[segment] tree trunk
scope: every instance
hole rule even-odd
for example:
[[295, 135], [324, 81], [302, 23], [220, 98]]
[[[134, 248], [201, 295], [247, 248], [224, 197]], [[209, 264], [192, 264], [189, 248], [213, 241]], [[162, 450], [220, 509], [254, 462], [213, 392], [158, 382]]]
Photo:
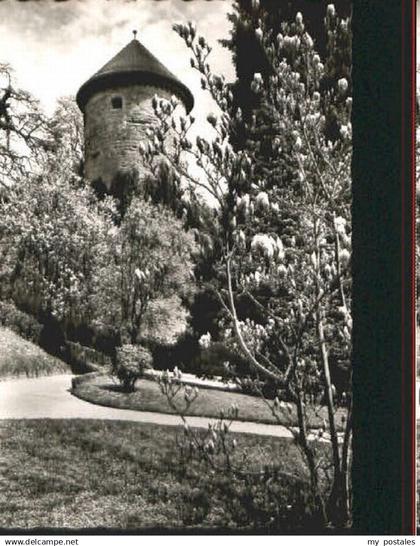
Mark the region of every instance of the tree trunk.
[[302, 398], [300, 393], [297, 393], [296, 398], [296, 405], [298, 421], [299, 431], [298, 441], [305, 456], [307, 463], [310, 476], [311, 488], [313, 498], [320, 511], [324, 526], [328, 524], [329, 520], [324, 500], [320, 489], [317, 466], [315, 459], [315, 455], [308, 442], [307, 429], [305, 419], [304, 408]]

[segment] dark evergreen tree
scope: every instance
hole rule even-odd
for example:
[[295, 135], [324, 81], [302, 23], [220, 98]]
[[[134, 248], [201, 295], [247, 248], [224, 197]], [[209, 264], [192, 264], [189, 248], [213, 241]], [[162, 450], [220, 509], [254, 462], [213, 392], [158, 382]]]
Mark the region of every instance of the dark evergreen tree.
[[[326, 90], [340, 78], [346, 78], [348, 83], [348, 94], [351, 94], [351, 34], [350, 30], [351, 4], [350, 0], [339, 0], [333, 4], [325, 0], [295, 0], [291, 1], [263, 0], [237, 0], [234, 5], [234, 10], [228, 17], [232, 24], [231, 37], [221, 42], [232, 52], [237, 78], [232, 88], [234, 100], [242, 115], [239, 120], [237, 130], [232, 137], [232, 143], [240, 148], [247, 146], [247, 139], [261, 140], [261, 158], [271, 161], [270, 140], [276, 130], [270, 127], [270, 117], [267, 118], [267, 124], [261, 127], [261, 133], [257, 135], [248, 135], [244, 124], [239, 121], [249, 122], [255, 110], [262, 107], [260, 93], [253, 89], [252, 81], [256, 73], [261, 74], [263, 82], [271, 76], [272, 69], [264, 52], [264, 48], [257, 30], [263, 20], [266, 30], [271, 33], [273, 42], [279, 35], [296, 36], [301, 37], [307, 33], [316, 45], [316, 49], [326, 68], [322, 84]], [[328, 129], [325, 134], [332, 140], [339, 138], [339, 105], [330, 106], [330, 110], [326, 112]], [[296, 67], [304, 80], [306, 66]], [[298, 22], [297, 14], [303, 14], [303, 24]]]

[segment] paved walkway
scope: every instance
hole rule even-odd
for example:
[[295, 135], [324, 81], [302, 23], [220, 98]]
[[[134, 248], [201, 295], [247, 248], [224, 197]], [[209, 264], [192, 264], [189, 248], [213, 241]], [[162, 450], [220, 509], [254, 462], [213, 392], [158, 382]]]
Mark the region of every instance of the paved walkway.
[[[216, 377], [213, 379], [203, 379], [193, 374], [182, 372], [182, 383], [207, 389], [229, 391], [240, 391], [239, 387], [236, 383], [230, 382], [223, 382], [221, 377]], [[158, 370], [145, 370], [145, 377], [153, 379], [157, 378], [161, 376], [163, 372]], [[169, 376], [174, 380], [174, 376], [173, 372], [169, 372]]]
[[[71, 386], [71, 375], [57, 375], [53, 376], [25, 379], [13, 379], [0, 382], [0, 419], [35, 419], [40, 418], [63, 419], [73, 418], [122, 420], [174, 426], [179, 426], [182, 422], [180, 416], [149, 412], [143, 412], [105, 407], [89, 403], [71, 395], [69, 391]], [[249, 433], [279, 437], [292, 437], [291, 432], [284, 426], [235, 421], [230, 428], [234, 432]], [[213, 419], [202, 417], [187, 417], [188, 422], [191, 427], [207, 428], [209, 423]]]

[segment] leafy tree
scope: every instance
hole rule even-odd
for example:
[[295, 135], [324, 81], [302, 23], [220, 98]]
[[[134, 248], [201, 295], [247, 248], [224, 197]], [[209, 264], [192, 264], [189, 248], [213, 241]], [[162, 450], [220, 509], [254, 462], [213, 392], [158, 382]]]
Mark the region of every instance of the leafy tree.
[[[69, 97], [60, 99], [55, 113], [48, 119], [40, 112], [37, 102], [25, 92], [14, 88], [9, 67], [1, 66], [0, 75], [6, 80], [0, 116], [0, 136], [4, 136], [4, 164], [9, 165], [7, 190], [0, 201], [0, 233], [3, 257], [0, 271], [2, 278], [2, 298], [12, 299], [19, 307], [58, 327], [61, 335], [77, 336], [83, 331], [84, 342], [93, 343], [106, 329], [115, 352], [117, 346], [138, 343], [141, 335], [158, 343], [172, 343], [185, 326], [187, 314], [183, 304], [190, 292], [192, 237], [184, 232], [183, 221], [176, 219], [169, 208], [182, 218], [181, 204], [176, 186], [167, 183], [167, 177], [162, 176], [162, 191], [146, 186], [137, 188], [134, 180], [130, 184], [122, 202], [109, 196], [97, 196], [85, 183], [83, 176], [82, 118], [73, 99]], [[124, 299], [128, 287], [134, 290]], [[168, 208], [158, 206], [159, 200]], [[147, 203], [150, 198], [156, 204]]]
[[113, 208], [111, 202], [98, 203], [92, 191], [87, 188], [75, 188], [62, 172], [46, 172], [39, 176], [27, 176], [18, 181], [9, 189], [8, 198], [0, 202], [0, 233], [2, 253], [2, 277], [3, 297], [10, 297], [20, 306], [35, 315], [53, 318], [64, 327], [84, 323], [89, 320], [88, 298], [91, 288], [94, 257], [112, 222]]
[[172, 344], [185, 328], [187, 315], [182, 298], [188, 298], [192, 290], [192, 272], [193, 264], [191, 256], [194, 250], [194, 243], [192, 235], [186, 232], [181, 221], [176, 219], [170, 211], [161, 206], [156, 206], [135, 196], [119, 226], [115, 226], [109, 231], [97, 258], [92, 305], [95, 310], [96, 326], [99, 330], [111, 331], [118, 334], [122, 344], [135, 344], [149, 340]]
[[[351, 34], [349, 30], [349, 18], [351, 14], [351, 3], [347, 0], [341, 0], [330, 7], [334, 12], [332, 18], [327, 12], [327, 33], [324, 28], [324, 19], [328, 1], [301, 0], [280, 3], [275, 0], [239, 0], [234, 3], [232, 12], [227, 16], [232, 24], [231, 37], [221, 42], [232, 52], [237, 78], [232, 87], [234, 102], [241, 110], [244, 119], [249, 122], [255, 110], [260, 107], [260, 98], [251, 85], [255, 73], [260, 73], [265, 81], [273, 74], [271, 63], [267, 61], [263, 44], [255, 31], [259, 29], [261, 18], [274, 43], [278, 34], [284, 33], [285, 26], [289, 36], [302, 36], [302, 24], [295, 22], [296, 12], [305, 13], [305, 29], [317, 46], [317, 53], [325, 67], [322, 87], [328, 89], [334, 82], [343, 77], [347, 79], [351, 90]], [[247, 139], [253, 138], [244, 124], [239, 124], [238, 129], [229, 137], [235, 146], [244, 146]], [[336, 138], [337, 128], [335, 106], [333, 97], [326, 119], [331, 138]], [[261, 160], [271, 161], [270, 146], [262, 146]], [[272, 135], [270, 118], [265, 118], [264, 123], [266, 139], [269, 140]], [[296, 67], [304, 81], [306, 68], [302, 65]], [[289, 61], [291, 51], [284, 53]], [[261, 139], [261, 130], [257, 138]]]
[[[268, 79], [255, 73], [251, 86], [261, 105], [248, 122], [244, 120], [223, 77], [212, 74], [207, 59], [211, 49], [192, 24], [174, 26], [192, 52], [191, 65], [200, 72], [203, 89], [208, 89], [220, 110], [220, 115], [210, 115], [208, 120], [218, 134], [211, 142], [198, 137], [194, 145], [187, 136], [193, 120], [182, 118], [178, 124], [173, 117], [174, 107], [171, 102], [159, 101], [154, 110], [160, 122], [154, 142], [142, 155], [150, 163], [163, 153], [193, 190], [206, 187], [215, 204], [215, 216], [218, 271], [213, 286], [225, 311], [226, 341], [249, 361], [258, 391], [260, 379], [271, 382], [279, 393], [273, 403], [267, 401], [274, 415], [287, 419], [288, 407], [279, 400], [289, 399], [295, 405], [299, 428], [289, 426], [308, 466], [312, 496], [326, 525], [345, 526], [350, 523], [351, 397], [350, 392], [338, 393], [331, 379], [331, 365], [338, 361], [349, 367], [351, 330], [350, 223], [351, 99], [348, 79], [342, 77], [325, 86], [326, 69], [315, 49], [313, 41], [305, 29], [302, 14], [298, 12], [293, 27], [286, 25], [274, 39], [262, 18], [255, 32], [270, 67]], [[318, 405], [327, 407], [327, 418], [324, 428], [318, 431], [319, 438], [327, 435], [331, 449], [326, 461], [310, 437], [308, 410]], [[261, 170], [259, 130], [268, 117], [271, 121], [270, 153], [273, 159], [269, 170]], [[247, 134], [257, 135], [241, 149], [235, 149], [229, 141], [239, 122], [244, 124]], [[326, 22], [330, 40], [337, 37], [341, 28], [334, 7], [329, 5]], [[333, 105], [337, 110], [338, 134], [333, 141], [330, 137], [326, 113]], [[346, 410], [340, 435], [335, 415], [339, 402]], [[188, 154], [202, 171], [202, 176], [194, 176], [187, 162], [181, 160]], [[239, 302], [244, 296], [250, 304], [239, 312]], [[173, 157], [166, 149], [177, 150]]]
[[75, 176], [75, 183], [83, 184], [83, 168], [84, 149], [83, 136], [83, 122], [82, 115], [73, 96], [59, 98], [55, 112], [48, 121], [47, 131], [48, 139], [49, 160], [55, 164], [59, 164], [62, 170], [70, 176], [73, 172]]

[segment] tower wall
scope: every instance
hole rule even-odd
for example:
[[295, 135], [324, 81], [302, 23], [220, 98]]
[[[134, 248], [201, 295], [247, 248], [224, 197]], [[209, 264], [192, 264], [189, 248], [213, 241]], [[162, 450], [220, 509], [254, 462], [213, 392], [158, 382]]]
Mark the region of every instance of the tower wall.
[[[157, 122], [152, 105], [152, 99], [155, 94], [162, 98], [169, 99], [173, 93], [166, 90], [146, 85], [133, 85], [128, 87], [117, 87], [95, 93], [86, 104], [84, 121], [85, 141], [85, 176], [91, 182], [101, 180], [109, 192], [116, 174], [130, 171], [134, 168], [139, 168], [141, 157], [139, 151], [139, 143], [147, 142], [148, 136], [145, 130]], [[121, 107], [117, 106], [121, 100]]]

